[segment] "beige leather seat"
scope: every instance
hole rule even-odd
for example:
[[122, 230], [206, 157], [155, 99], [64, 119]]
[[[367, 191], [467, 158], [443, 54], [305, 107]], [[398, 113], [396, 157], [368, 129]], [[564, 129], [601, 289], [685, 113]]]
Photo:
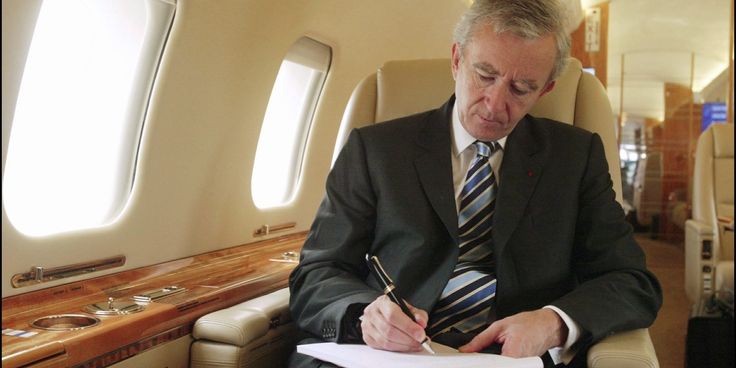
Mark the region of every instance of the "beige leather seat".
[[[634, 193], [633, 204], [636, 211], [638, 223], [645, 226], [656, 226], [661, 212], [662, 202], [662, 176], [663, 172], [661, 156], [661, 152], [652, 151], [647, 154], [646, 158], [640, 160], [634, 182]], [[652, 234], [656, 233], [659, 229], [652, 229]]]
[[[350, 99], [342, 121], [333, 158], [347, 139], [348, 133], [354, 128], [436, 108], [443, 104], [454, 91], [454, 81], [451, 74], [450, 59], [424, 59], [426, 60], [387, 61], [376, 73], [371, 74], [359, 83]], [[577, 59], [570, 59], [567, 68], [558, 79], [554, 90], [543, 97], [531, 111], [531, 115], [549, 118], [564, 122], [598, 133], [603, 141], [609, 165], [610, 173], [619, 203], [623, 203], [617, 142], [614, 129], [615, 121], [606, 92], [598, 80], [590, 74], [583, 72], [581, 64]], [[588, 366], [592, 368], [612, 367], [621, 368], [646, 367], [650, 368], [659, 366], [651, 339], [647, 328], [611, 335], [590, 349], [588, 355]]]
[[730, 221], [733, 227], [734, 203], [734, 124], [713, 124], [699, 138], [697, 144], [693, 179], [692, 218], [686, 221], [685, 232], [685, 287], [687, 295], [693, 303], [699, 302], [704, 296], [708, 296], [717, 290], [729, 289], [733, 293], [734, 273], [734, 253], [733, 230], [728, 230], [724, 225]]

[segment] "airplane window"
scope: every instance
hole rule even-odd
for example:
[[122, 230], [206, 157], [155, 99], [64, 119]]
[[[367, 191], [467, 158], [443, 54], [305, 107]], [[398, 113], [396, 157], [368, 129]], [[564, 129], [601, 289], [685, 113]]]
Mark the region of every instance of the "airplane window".
[[302, 159], [313, 114], [315, 110], [320, 92], [325, 81], [331, 58], [331, 49], [327, 46], [304, 36], [292, 46], [282, 63], [272, 90], [262, 126], [256, 153], [252, 178], [252, 197], [257, 208], [268, 208], [286, 204], [292, 199], [298, 184]]
[[10, 135], [4, 179], [3, 202], [10, 221], [20, 231], [28, 235], [38, 236], [99, 226], [109, 223], [120, 214], [130, 194], [140, 134], [151, 88], [162, 50], [172, 22], [175, 6], [165, 1], [138, 1], [120, 0], [98, 1], [71, 0], [67, 1], [44, 1], [38, 16], [21, 83]]

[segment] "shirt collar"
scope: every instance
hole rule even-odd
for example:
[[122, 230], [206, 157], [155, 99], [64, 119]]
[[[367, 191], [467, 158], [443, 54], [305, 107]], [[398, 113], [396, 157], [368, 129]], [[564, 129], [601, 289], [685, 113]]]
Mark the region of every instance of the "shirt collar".
[[[458, 110], [453, 105], [452, 118], [453, 148], [453, 155], [458, 156], [477, 140], [466, 131], [460, 122]], [[505, 147], [505, 143], [507, 138], [506, 136], [496, 141], [503, 150]]]

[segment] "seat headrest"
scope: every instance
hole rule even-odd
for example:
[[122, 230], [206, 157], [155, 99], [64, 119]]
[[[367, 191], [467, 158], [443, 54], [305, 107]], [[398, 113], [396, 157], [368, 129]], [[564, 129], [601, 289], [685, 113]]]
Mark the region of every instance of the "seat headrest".
[[570, 124], [574, 124], [576, 112], [576, 103], [582, 72], [582, 65], [579, 60], [572, 58], [568, 58], [566, 67], [557, 79], [553, 90], [539, 99], [539, 100], [531, 110], [529, 114], [533, 116], [547, 118]]
[[[375, 121], [380, 122], [436, 108], [446, 101], [449, 96], [454, 92], [454, 82], [451, 71], [451, 59], [422, 59], [420, 60], [410, 60], [388, 61], [379, 69], [376, 76], [377, 84]], [[529, 113], [534, 116], [548, 118], [572, 124], [575, 117], [575, 102], [582, 71], [582, 64], [576, 59], [570, 58], [566, 67], [557, 80], [555, 88], [548, 94], [542, 97]]]
[[454, 91], [454, 80], [452, 76], [450, 59], [441, 59], [404, 60], [396, 61], [387, 61], [377, 72], [377, 96], [375, 121], [379, 122], [393, 119], [437, 108], [445, 102]]

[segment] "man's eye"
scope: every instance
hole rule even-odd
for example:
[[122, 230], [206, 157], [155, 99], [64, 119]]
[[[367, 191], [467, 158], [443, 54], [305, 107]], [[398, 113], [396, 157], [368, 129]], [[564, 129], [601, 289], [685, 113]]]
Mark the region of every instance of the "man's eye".
[[492, 83], [495, 81], [496, 77], [491, 75], [486, 75], [478, 73], [477, 74], [478, 80], [482, 82], [483, 84], [487, 85]]
[[521, 96], [522, 96], [527, 94], [531, 92], [526, 88], [511, 84], [511, 90], [514, 95]]

